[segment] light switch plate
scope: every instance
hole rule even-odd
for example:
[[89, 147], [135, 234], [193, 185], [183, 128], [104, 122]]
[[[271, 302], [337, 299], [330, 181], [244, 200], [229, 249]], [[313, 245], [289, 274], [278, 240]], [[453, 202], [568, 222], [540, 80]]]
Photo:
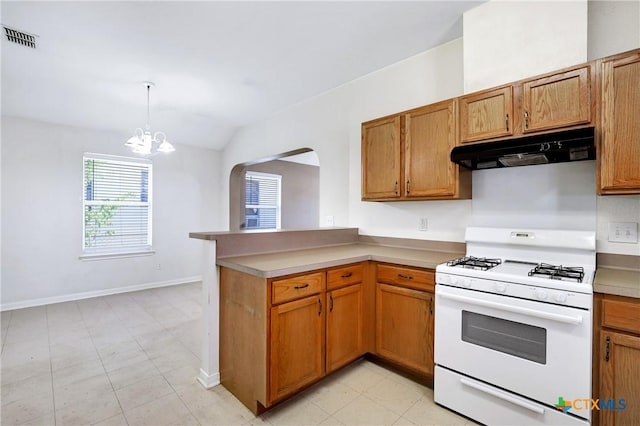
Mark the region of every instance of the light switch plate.
[[638, 222], [609, 222], [609, 235], [608, 239], [610, 242], [629, 243], [638, 243]]

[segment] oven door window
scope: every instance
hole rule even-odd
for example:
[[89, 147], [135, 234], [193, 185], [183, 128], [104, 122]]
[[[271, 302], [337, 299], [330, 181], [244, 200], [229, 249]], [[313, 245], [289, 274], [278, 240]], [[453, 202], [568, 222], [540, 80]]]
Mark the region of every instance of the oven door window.
[[462, 341], [474, 344], [514, 356], [546, 365], [547, 330], [543, 328], [466, 311], [462, 310]]

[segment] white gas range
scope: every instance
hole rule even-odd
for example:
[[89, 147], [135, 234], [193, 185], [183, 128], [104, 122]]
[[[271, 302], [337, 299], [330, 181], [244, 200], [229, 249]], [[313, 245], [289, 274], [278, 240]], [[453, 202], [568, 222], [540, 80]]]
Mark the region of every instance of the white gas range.
[[527, 229], [482, 228], [468, 228], [466, 234], [467, 256], [436, 266], [435, 360], [434, 396], [436, 402], [484, 424], [589, 424], [590, 411], [558, 406], [560, 401], [591, 398], [592, 295], [595, 270], [595, 232]]

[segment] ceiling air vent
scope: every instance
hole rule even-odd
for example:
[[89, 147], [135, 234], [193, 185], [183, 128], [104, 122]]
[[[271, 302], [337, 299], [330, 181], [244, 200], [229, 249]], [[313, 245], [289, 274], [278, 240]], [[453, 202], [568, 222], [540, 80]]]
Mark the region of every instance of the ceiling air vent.
[[36, 35], [31, 34], [8, 27], [3, 25], [4, 33], [8, 41], [27, 47], [36, 48]]

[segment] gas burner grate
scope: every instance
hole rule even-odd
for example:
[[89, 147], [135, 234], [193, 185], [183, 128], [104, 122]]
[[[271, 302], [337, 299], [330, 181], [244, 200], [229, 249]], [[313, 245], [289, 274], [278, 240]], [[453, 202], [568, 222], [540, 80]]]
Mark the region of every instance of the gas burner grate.
[[562, 280], [574, 280], [579, 283], [583, 282], [584, 274], [584, 267], [567, 267], [560, 265], [553, 265], [542, 263], [540, 263], [527, 274], [530, 276], [547, 276], [551, 279]]
[[461, 258], [455, 259], [447, 262], [447, 266], [461, 267], [465, 268], [483, 270], [487, 270], [492, 268], [502, 263], [501, 259], [479, 258], [471, 256], [467, 256]]

